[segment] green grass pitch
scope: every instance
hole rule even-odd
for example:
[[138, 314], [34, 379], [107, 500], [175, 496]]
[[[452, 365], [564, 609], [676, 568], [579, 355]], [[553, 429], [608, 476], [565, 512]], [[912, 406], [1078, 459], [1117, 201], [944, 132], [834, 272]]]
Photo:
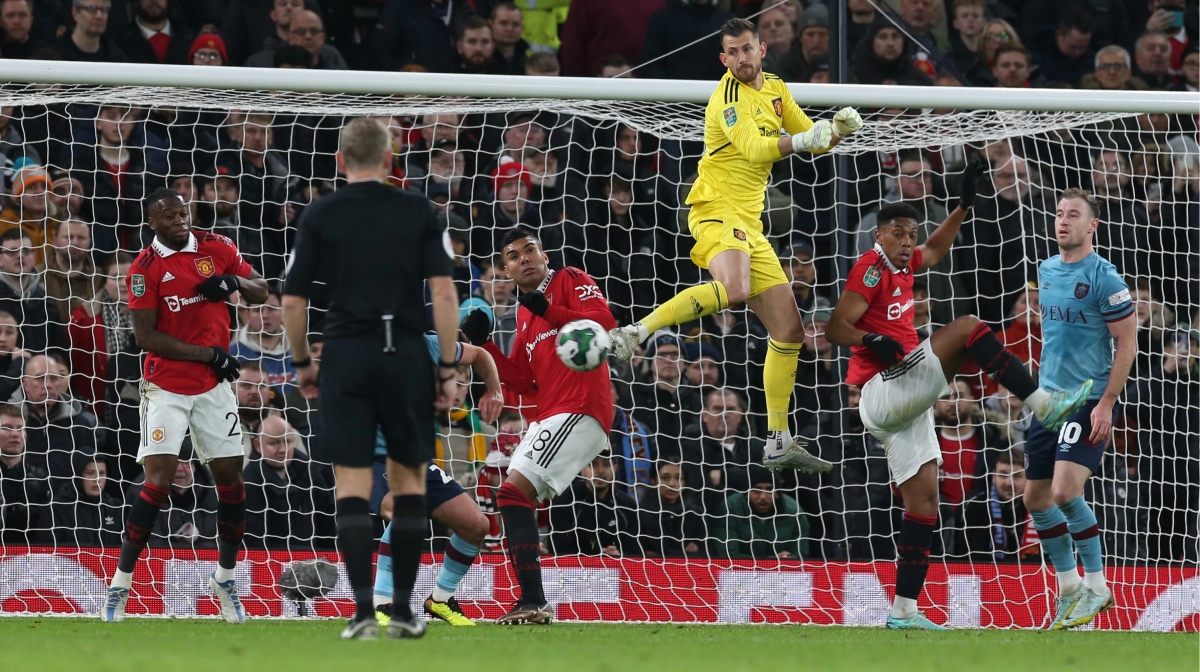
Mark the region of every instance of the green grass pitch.
[[484, 624], [471, 628], [454, 628], [437, 622], [420, 641], [343, 642], [337, 639], [342, 621], [252, 621], [241, 627], [212, 620], [133, 619], [117, 624], [104, 624], [93, 618], [0, 618], [0, 670], [91, 672], [258, 672], [428, 670], [483, 672], [504, 671], [623, 672], [647, 670], [681, 672], [753, 670], [757, 672], [824, 671], [1039, 672], [1116, 670], [1170, 672], [1200, 668], [1200, 637], [1195, 633], [1066, 632], [969, 630], [945, 633], [905, 633], [873, 628], [770, 626], [718, 626], [579, 624], [558, 623], [548, 627], [505, 628]]

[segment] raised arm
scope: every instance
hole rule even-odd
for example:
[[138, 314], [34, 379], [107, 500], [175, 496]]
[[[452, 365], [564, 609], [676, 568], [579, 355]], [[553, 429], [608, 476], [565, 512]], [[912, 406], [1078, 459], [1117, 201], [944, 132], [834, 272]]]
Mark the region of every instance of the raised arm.
[[920, 247], [922, 254], [921, 270], [937, 265], [949, 251], [957, 237], [966, 216], [975, 203], [977, 194], [976, 185], [978, 180], [987, 170], [987, 163], [981, 160], [975, 160], [964, 170], [958, 205]]

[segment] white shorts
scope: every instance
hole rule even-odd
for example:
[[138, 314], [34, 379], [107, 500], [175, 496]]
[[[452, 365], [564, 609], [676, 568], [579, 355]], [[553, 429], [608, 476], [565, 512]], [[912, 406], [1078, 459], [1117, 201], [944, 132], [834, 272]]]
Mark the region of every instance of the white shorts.
[[884, 444], [890, 470], [895, 483], [900, 484], [915, 476], [922, 465], [935, 459], [939, 467], [942, 462], [939, 443], [934, 429], [933, 406], [948, 389], [942, 366], [929, 341], [925, 340], [899, 363], [888, 370], [878, 373], [863, 386], [860, 401], [860, 415], [868, 431]]
[[530, 425], [524, 438], [513, 452], [509, 469], [518, 471], [536, 487], [539, 499], [549, 499], [565, 491], [582, 470], [587, 465], [608, 446], [608, 436], [598, 421], [588, 415], [564, 413], [552, 416]]
[[203, 463], [226, 457], [245, 458], [236, 397], [229, 383], [221, 383], [203, 394], [185, 395], [169, 392], [151, 383], [143, 382], [141, 387], [140, 422], [141, 436], [137, 459], [138, 463], [143, 463], [146, 456], [163, 454], [178, 455], [186, 433], [190, 429], [195, 456]]

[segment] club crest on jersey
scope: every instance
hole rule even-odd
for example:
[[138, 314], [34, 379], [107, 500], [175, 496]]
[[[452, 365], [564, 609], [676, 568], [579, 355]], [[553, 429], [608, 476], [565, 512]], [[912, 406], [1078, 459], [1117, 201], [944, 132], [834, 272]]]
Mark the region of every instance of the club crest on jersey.
[[199, 274], [205, 277], [211, 277], [215, 271], [215, 265], [211, 257], [204, 257], [195, 260], [195, 265]]
[[737, 121], [737, 113], [735, 107], [732, 106], [725, 109], [724, 113], [724, 117], [727, 127], [732, 127]]
[[738, 240], [742, 241], [746, 241], [747, 239], [745, 232], [739, 229], [734, 228], [732, 231], [734, 237]]
[[882, 275], [879, 269], [874, 266], [870, 266], [866, 271], [863, 278], [864, 285], [867, 287], [874, 287], [880, 282]]
[[146, 289], [144, 276], [140, 274], [131, 274], [130, 277], [131, 288], [132, 294], [136, 297], [140, 297], [144, 295]]
[[778, 117], [783, 118], [783, 105], [781, 97], [777, 97], [772, 100], [772, 104], [775, 112]]
[[1084, 299], [1089, 293], [1090, 289], [1090, 285], [1083, 283], [1077, 283], [1074, 293], [1075, 297], [1080, 300]]

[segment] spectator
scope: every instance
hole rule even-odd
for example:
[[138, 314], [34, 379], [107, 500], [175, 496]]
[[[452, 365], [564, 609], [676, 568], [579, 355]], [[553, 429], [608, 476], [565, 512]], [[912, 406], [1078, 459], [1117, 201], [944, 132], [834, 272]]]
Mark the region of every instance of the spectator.
[[[249, 236], [249, 232], [242, 229], [238, 207], [240, 199], [240, 186], [238, 181], [231, 176], [228, 168], [223, 166], [218, 168], [217, 174], [212, 180], [206, 180], [201, 188], [201, 201], [211, 207], [212, 219], [210, 230], [234, 240], [239, 250], [249, 249], [242, 239]], [[258, 246], [258, 241], [246, 241], [252, 250]]]
[[272, 549], [303, 550], [331, 550], [336, 535], [333, 513], [335, 507], [332, 484], [327, 483], [319, 468], [301, 448], [298, 433], [281, 416], [268, 416], [262, 423], [261, 432], [252, 438], [253, 451], [244, 475], [246, 490], [246, 538], [248, 546]]
[[786, 251], [791, 253], [782, 256], [787, 260], [784, 270], [789, 279], [794, 297], [801, 314], [815, 310], [832, 308], [827, 298], [818, 295], [816, 289], [816, 271], [813, 263], [814, 253], [811, 247], [806, 244], [798, 244]]
[[106, 463], [91, 456], [80, 456], [75, 459], [75, 478], [55, 493], [52, 507], [54, 543], [59, 546], [74, 547], [120, 547], [123, 527], [123, 504], [120, 499], [106, 492], [108, 481], [108, 472]]
[[541, 227], [538, 205], [530, 200], [532, 185], [531, 178], [521, 163], [514, 161], [500, 165], [492, 174], [494, 202], [490, 212], [482, 215], [472, 228], [471, 250], [496, 250], [501, 236], [509, 229], [520, 223], [535, 231]]
[[456, 72], [471, 74], [491, 74], [495, 72], [495, 62], [493, 58], [496, 46], [493, 40], [491, 29], [487, 21], [477, 16], [472, 16], [465, 21], [456, 43], [456, 49], [459, 56]]
[[45, 169], [25, 159], [12, 178], [11, 190], [12, 196], [5, 208], [0, 213], [0, 234], [18, 228], [30, 239], [37, 265], [41, 265], [44, 260], [46, 246], [50, 245], [56, 236], [59, 223], [56, 210], [49, 198], [50, 183], [49, 176]]
[[33, 0], [4, 0], [0, 5], [0, 51], [6, 59], [23, 59], [30, 58], [34, 50], [42, 46], [32, 35], [33, 22]]
[[[90, 219], [90, 213], [85, 213], [84, 193], [82, 183], [77, 179], [71, 176], [67, 170], [60, 168], [51, 168], [49, 174], [51, 190], [49, 196], [50, 202], [60, 219], [76, 218], [85, 220]], [[89, 245], [91, 234], [89, 229]]]
[[635, 557], [640, 555], [637, 507], [636, 501], [613, 487], [613, 471], [611, 457], [607, 449], [591, 461], [572, 483], [569, 489], [552, 500], [550, 508], [550, 550], [553, 555], [602, 555], [610, 557]]
[[[107, 260], [102, 269], [104, 275], [96, 277], [100, 287], [95, 296], [77, 306], [71, 315], [68, 331], [72, 369], [74, 373], [71, 383], [73, 392], [77, 399], [91, 404], [97, 416], [109, 427], [133, 427], [139, 425], [134, 409], [125, 409], [125, 413], [134, 416], [125, 418], [133, 424], [118, 424], [113, 421], [118, 410], [105, 403], [118, 401], [110, 396], [110, 391], [122, 383], [117, 374], [129, 367], [119, 360], [133, 358], [133, 366], [140, 364], [140, 353], [133, 336], [131, 314], [129, 310], [126, 277], [133, 260], [128, 253], [118, 252]], [[124, 377], [136, 382], [141, 378], [139, 367]]]
[[455, 52], [455, 41], [468, 17], [475, 15], [470, 3], [447, 0], [389, 0], [381, 11], [367, 46], [368, 60], [381, 70], [398, 70], [411, 65], [418, 65], [430, 72], [452, 73], [460, 59]]
[[1144, 207], [1130, 199], [1129, 188], [1132, 178], [1132, 171], [1128, 159], [1121, 151], [1103, 150], [1096, 155], [1091, 176], [1091, 185], [1098, 207], [1096, 215], [1104, 225], [1097, 229], [1096, 242], [1099, 247], [1108, 251], [1106, 257], [1124, 277], [1147, 274], [1149, 258], [1143, 251], [1151, 249], [1149, 234], [1149, 217]]
[[184, 65], [190, 63], [189, 54], [195, 36], [185, 23], [170, 21], [170, 0], [135, 0], [135, 19], [125, 28], [119, 41], [122, 49], [130, 62]]
[[144, 195], [163, 183], [166, 170], [166, 165], [149, 166], [147, 153], [134, 138], [140, 122], [140, 111], [131, 107], [104, 104], [99, 107], [94, 123], [96, 144], [80, 143], [76, 145], [71, 165], [72, 175], [78, 178], [91, 202], [93, 221], [93, 246], [100, 253], [110, 253], [120, 249], [135, 251], [141, 248], [141, 236], [145, 234], [141, 200]]
[[481, 296], [491, 306], [494, 319], [493, 339], [502, 352], [509, 355], [515, 337], [517, 304], [515, 296], [515, 284], [503, 270], [503, 265], [492, 261], [483, 266], [481, 280]]
[[604, 201], [592, 202], [582, 234], [583, 240], [572, 243], [570, 247], [582, 247], [583, 251], [581, 265], [596, 277], [608, 300], [615, 317], [622, 322], [632, 321], [632, 306], [637, 305], [653, 305], [655, 280], [654, 251], [662, 248], [653, 222], [642, 216], [644, 211], [638, 209], [633, 184], [618, 174], [605, 180], [602, 194]]
[[1189, 47], [1195, 48], [1195, 2], [1191, 8], [1191, 33], [1189, 33], [1187, 0], [1148, 0], [1146, 4], [1149, 14], [1145, 27], [1146, 32], [1163, 32], [1169, 38], [1171, 49], [1170, 69], [1173, 73], [1181, 70], [1183, 58]]
[[[680, 441], [684, 434], [684, 430], [695, 421], [700, 412], [702, 403], [695, 391], [682, 386], [682, 373], [680, 364], [681, 340], [677, 335], [668, 332], [658, 334], [647, 343], [645, 356], [650, 359], [650, 380], [633, 383], [634, 417], [655, 434], [659, 456], [671, 458], [680, 455]], [[697, 483], [703, 482], [697, 479], [690, 482]]]
[[187, 62], [191, 65], [221, 66], [230, 65], [228, 54], [224, 41], [218, 33], [202, 32], [194, 40], [189, 50]]
[[283, 39], [280, 43], [278, 35], [268, 38], [264, 45], [264, 49], [248, 58], [245, 65], [249, 67], [276, 67], [275, 60], [276, 52], [285, 46], [302, 47], [308, 54], [307, 67], [326, 70], [347, 70], [348, 66], [337, 48], [326, 43], [326, 35], [322, 19], [316, 12], [304, 9], [292, 11], [289, 15], [282, 12], [272, 12], [277, 16], [286, 16], [290, 21], [285, 25], [277, 25], [277, 34], [283, 34]]
[[127, 60], [124, 52], [111, 37], [106, 34], [112, 9], [110, 0], [72, 0], [70, 13], [75, 27], [70, 33], [63, 34], [54, 44], [54, 49], [62, 60], [88, 62], [123, 62]]
[[0, 309], [0, 399], [7, 399], [19, 385], [21, 373], [27, 353], [20, 348], [20, 331], [16, 318], [9, 312]]
[[475, 472], [486, 458], [488, 447], [497, 435], [496, 427], [483, 422], [471, 403], [469, 397], [472, 371], [469, 366], [460, 366], [454, 373], [457, 385], [450, 409], [446, 414], [437, 413], [437, 444], [434, 458], [447, 474], [466, 487], [475, 485]]
[[239, 323], [243, 326], [237, 330], [229, 347], [229, 354], [240, 361], [258, 361], [267, 373], [266, 385], [286, 393], [296, 385], [296, 373], [282, 323], [282, 311], [278, 288], [270, 287], [266, 301], [260, 306], [239, 305]]
[[795, 38], [795, 27], [781, 8], [774, 8], [760, 14], [757, 23], [760, 39], [767, 44], [767, 53], [762, 62], [763, 71], [778, 75], [785, 80], [795, 79], [800, 73], [794, 73], [783, 66], [784, 55], [788, 53]]
[[1175, 84], [1176, 80], [1170, 73], [1170, 67], [1172, 51], [1171, 43], [1166, 34], [1159, 32], [1148, 32], [1139, 37], [1135, 45], [1134, 57], [1135, 63], [1133, 74], [1149, 85], [1153, 89], [1166, 89]]
[[305, 0], [273, 0], [271, 11], [263, 18], [260, 7], [256, 13], [256, 19], [267, 18], [270, 22], [270, 29], [263, 31], [263, 35], [253, 40], [248, 49], [240, 53], [245, 60], [244, 65], [251, 67], [272, 67], [271, 56], [276, 49], [289, 45], [289, 30], [293, 17], [305, 10]]
[[702, 513], [693, 501], [693, 493], [688, 491], [680, 463], [660, 459], [655, 466], [652, 488], [645, 490], [639, 503], [640, 533], [639, 542], [644, 556], [654, 558], [705, 557], [707, 532]]
[[[621, 55], [628, 63], [637, 63], [646, 41], [650, 19], [654, 13], [666, 6], [666, 0], [572, 0], [567, 18], [560, 31], [562, 43], [560, 51], [564, 76], [585, 77], [600, 71], [604, 60], [615, 54]], [[712, 52], [706, 52], [705, 56], [712, 59]]]
[[1098, 50], [1095, 59], [1095, 72], [1084, 77], [1081, 84], [1083, 89], [1121, 90], [1149, 90], [1149, 85], [1139, 78], [1132, 75], [1130, 54], [1123, 48], [1117, 45], [1110, 45]]
[[722, 383], [721, 358], [719, 350], [711, 344], [701, 341], [693, 341], [685, 344], [684, 357], [687, 364], [685, 370], [685, 376], [687, 384], [698, 389], [702, 394], [713, 388], [720, 387]]
[[[289, 25], [291, 14], [305, 8], [305, 0], [274, 0], [270, 4], [265, 0], [230, 0], [226, 5], [219, 32], [227, 45], [230, 65], [241, 65], [251, 55], [262, 49], [268, 39], [275, 38], [283, 42], [287, 36], [279, 33], [279, 25]], [[269, 5], [271, 10], [267, 11]]]
[[87, 224], [76, 219], [68, 219], [59, 225], [53, 244], [46, 253], [44, 279], [47, 295], [57, 301], [60, 316], [70, 315], [82, 304], [92, 300], [104, 281], [98, 274], [91, 255], [92, 245], [90, 229]]
[[716, 538], [711, 543], [714, 557], [736, 559], [771, 560], [799, 560], [808, 556], [808, 525], [796, 500], [778, 490], [774, 475], [761, 465], [751, 464], [748, 471], [749, 487], [746, 492], [735, 492], [729, 495], [715, 528]]
[[4, 544], [26, 545], [44, 543], [49, 534], [51, 493], [50, 480], [44, 455], [31, 455], [27, 452], [25, 422], [21, 409], [16, 405], [5, 403], [0, 405], [0, 520], [3, 524], [0, 536]]
[[1054, 48], [1040, 53], [1039, 68], [1042, 77], [1051, 82], [1061, 82], [1073, 88], [1079, 88], [1084, 77], [1094, 70], [1094, 53], [1091, 47], [1093, 31], [1093, 22], [1089, 14], [1081, 11], [1074, 11], [1063, 14], [1055, 35]]
[[1004, 44], [997, 48], [992, 69], [992, 75], [997, 87], [1006, 88], [1030, 88], [1031, 60], [1029, 52], [1023, 46], [1012, 44]]
[[992, 72], [996, 51], [1001, 45], [1010, 44], [1022, 45], [1021, 40], [1015, 29], [1006, 21], [1002, 19], [992, 19], [987, 22], [983, 29], [974, 67], [967, 74], [968, 79], [978, 86], [993, 86], [995, 82]]
[[[846, 44], [852, 47], [860, 42], [866, 35], [879, 15], [873, 0], [848, 0], [847, 5], [849, 22], [844, 29], [846, 33]], [[787, 8], [791, 5], [784, 4], [782, 8]]]
[[271, 405], [274, 394], [267, 382], [269, 375], [260, 361], [241, 361], [239, 368], [239, 378], [233, 385], [238, 405], [239, 423], [245, 450], [247, 466], [253, 450], [252, 437], [262, 432], [263, 419], [275, 413]]
[[913, 311], [914, 328], [921, 342], [931, 336], [936, 327], [931, 318], [929, 290], [927, 284], [918, 280], [914, 282], [913, 289], [914, 306]]
[[[950, 44], [947, 38], [944, 14], [939, 17], [944, 11], [944, 7], [939, 10], [938, 5], [943, 3], [934, 0], [898, 0], [900, 16], [922, 49], [946, 53], [950, 51]], [[935, 23], [939, 22], [940, 17], [940, 30], [935, 30]], [[934, 73], [927, 73], [932, 77]]]
[[44, 355], [33, 355], [25, 365], [21, 388], [9, 400], [23, 405], [29, 452], [47, 465], [52, 490], [76, 474], [71, 461], [73, 455], [93, 455], [96, 447], [96, 418], [84, 409], [82, 405], [63, 389], [65, 381], [53, 359]]
[[999, 336], [1003, 345], [1032, 367], [1031, 370], [1036, 374], [1041, 357], [1042, 337], [1041, 325], [1042, 321], [1041, 308], [1039, 301], [1039, 292], [1036, 282], [1030, 281], [1022, 291], [1017, 294], [1008, 313], [1009, 322]]
[[983, 422], [984, 416], [970, 384], [964, 378], [958, 378], [950, 384], [949, 391], [936, 402], [933, 410], [943, 463], [939, 466], [940, 498], [943, 507], [957, 507], [979, 487], [979, 479], [986, 471], [986, 463], [995, 458], [988, 453], [1004, 446], [991, 426]]
[[[218, 503], [211, 476], [206, 468], [196, 466], [189, 457], [180, 456], [169, 491], [168, 502], [160, 511], [148, 545], [152, 548], [169, 548], [183, 550], [216, 549], [216, 511]], [[126, 502], [138, 497], [144, 479], [140, 479], [130, 487], [126, 495]], [[184, 450], [190, 452], [190, 447]]]
[[632, 412], [626, 409], [614, 381], [611, 386], [614, 409], [614, 418], [610, 432], [610, 448], [613, 452], [613, 464], [616, 482], [622, 492], [633, 497], [638, 497], [644, 486], [650, 485], [653, 478], [652, 470], [657, 454], [652, 433], [632, 416]]
[[[493, 71], [497, 74], [519, 75], [526, 74], [526, 59], [531, 46], [522, 37], [525, 27], [522, 12], [512, 1], [506, 1], [495, 4], [488, 22], [495, 47], [493, 58]], [[553, 53], [547, 55], [553, 58]]]
[[528, 56], [525, 62], [524, 74], [528, 76], [556, 77], [560, 76], [561, 71], [558, 59], [554, 54], [543, 52], [538, 52]]
[[[39, 153], [26, 141], [19, 124], [14, 117], [16, 110], [14, 106], [0, 106], [0, 164], [3, 168], [5, 173], [0, 179], [0, 185], [6, 186], [6, 190], [11, 190], [15, 183], [10, 172], [15, 172], [31, 161], [34, 165], [41, 163]], [[4, 185], [5, 181], [10, 184]]]
[[842, 372], [834, 346], [825, 339], [826, 328], [831, 318], [831, 311], [824, 309], [803, 314], [804, 345], [799, 358], [797, 373], [796, 406], [798, 413], [797, 427], [802, 429], [816, 425], [818, 413], [835, 411], [839, 408], [838, 391], [842, 377]]
[[[751, 438], [746, 416], [746, 404], [734, 390], [728, 388], [710, 391], [706, 394], [699, 422], [688, 427], [680, 452], [687, 481], [702, 489], [702, 503], [707, 513], [719, 510], [729, 492], [743, 492], [751, 485], [747, 478], [747, 466], [761, 462], [763, 445], [760, 439]], [[666, 451], [661, 451], [664, 457], [671, 457]]]
[[955, 30], [950, 36], [950, 50], [948, 54], [956, 68], [962, 73], [968, 73], [974, 68], [982, 39], [986, 16], [986, 0], [954, 0], [951, 11], [953, 16], [952, 23]]
[[242, 254], [265, 278], [276, 279], [282, 277], [288, 250], [286, 242], [288, 226], [291, 222], [284, 207], [294, 180], [290, 177], [282, 153], [274, 147], [274, 119], [270, 114], [250, 113], [239, 123], [230, 124], [236, 128], [235, 147], [224, 151], [218, 156], [218, 166], [226, 168], [231, 176], [239, 181], [241, 199], [239, 221], [244, 232], [238, 239], [239, 244], [250, 244], [239, 249]]
[[635, 78], [636, 74], [631, 65], [624, 57], [618, 54], [614, 54], [603, 61], [598, 76], [602, 78]]
[[1025, 487], [1024, 454], [1019, 448], [1000, 453], [993, 468], [987, 489], [981, 490], [963, 503], [964, 529], [960, 530], [960, 543], [955, 545], [957, 557], [966, 556], [971, 562], [989, 563], [1020, 560], [1028, 553], [1038, 555], [1040, 551], [1029, 513], [1022, 502]]
[[29, 237], [19, 229], [12, 229], [0, 236], [0, 309], [16, 317], [21, 327], [21, 344], [24, 349], [31, 352], [42, 352], [49, 346], [64, 348], [67, 344], [64, 329], [64, 321], [58, 310], [57, 301], [47, 295], [42, 280], [42, 274], [37, 270], [34, 249]]
[[996, 392], [985, 398], [983, 402], [985, 420], [996, 430], [1001, 442], [1014, 446], [1023, 444], [1031, 426], [1033, 418], [1033, 413], [1022, 401], [1003, 386], [997, 386]]
[[802, 76], [810, 70], [816, 59], [828, 56], [830, 42], [828, 10], [823, 4], [813, 4], [806, 9], [800, 19], [798, 36], [781, 60], [786, 72], [796, 77]]
[[904, 36], [887, 19], [879, 18], [873, 24], [867, 34], [855, 49], [852, 59], [853, 64], [853, 72], [858, 83], [871, 84], [932, 85], [932, 78], [915, 67], [911, 46]]
[[1031, 217], [1031, 212], [1047, 212], [1033, 192], [1027, 162], [1015, 154], [995, 168], [991, 174], [996, 194], [991, 197], [981, 197], [975, 209], [974, 226], [965, 234], [968, 244], [974, 244], [974, 286], [968, 294], [975, 296], [977, 315], [985, 321], [998, 326], [1004, 321], [1004, 299], [1023, 289], [1035, 270], [1028, 260], [1035, 257], [1027, 248], [1028, 233], [1047, 231], [1048, 222], [1040, 217]]
[[1177, 81], [1171, 90], [1197, 92], [1200, 88], [1200, 51], [1193, 43], [1185, 52], [1181, 59], [1181, 67], [1182, 75]]

